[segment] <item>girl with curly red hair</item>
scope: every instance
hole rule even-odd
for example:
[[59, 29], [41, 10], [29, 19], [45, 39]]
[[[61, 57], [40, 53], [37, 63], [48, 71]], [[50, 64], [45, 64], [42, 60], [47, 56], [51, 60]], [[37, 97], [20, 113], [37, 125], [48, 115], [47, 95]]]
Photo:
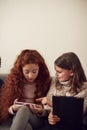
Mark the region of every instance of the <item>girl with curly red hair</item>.
[[[44, 113], [44, 109], [42, 105], [35, 105], [36, 102], [35, 99], [38, 98], [46, 96], [47, 92], [48, 92], [51, 80], [50, 74], [44, 59], [38, 51], [34, 50], [25, 49], [19, 54], [15, 62], [13, 67], [7, 77], [2, 88], [1, 97], [1, 120], [5, 120], [6, 119], [10, 116], [14, 118], [12, 118], [13, 120], [10, 129], [11, 130], [27, 130], [27, 129], [31, 130], [34, 128], [38, 128], [42, 126], [44, 122], [43, 118], [41, 118]], [[12, 114], [14, 116], [11, 116]], [[22, 104], [19, 104], [20, 103]], [[28, 104], [29, 103], [31, 104]]]

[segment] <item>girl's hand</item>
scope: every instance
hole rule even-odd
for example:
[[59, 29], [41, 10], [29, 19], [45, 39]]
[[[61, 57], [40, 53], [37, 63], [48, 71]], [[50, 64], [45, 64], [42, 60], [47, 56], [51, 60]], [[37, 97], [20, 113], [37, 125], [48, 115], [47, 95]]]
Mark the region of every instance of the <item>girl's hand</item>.
[[54, 125], [58, 122], [60, 121], [60, 119], [57, 115], [53, 115], [52, 110], [49, 114], [48, 119], [49, 124]]
[[43, 106], [42, 105], [34, 104], [30, 104], [29, 106], [32, 111], [32, 112], [40, 114], [42, 114], [43, 110]]
[[10, 114], [14, 115], [16, 112], [22, 105], [14, 104], [10, 106], [8, 110]]
[[36, 102], [40, 102], [44, 105], [47, 105], [52, 106], [52, 102], [46, 97], [44, 97], [36, 99]]
[[19, 99], [15, 99], [14, 102], [15, 103], [11, 106], [9, 107], [15, 112], [22, 106], [24, 105], [16, 104], [16, 101]]
[[24, 105], [14, 104], [10, 107], [12, 107], [12, 110], [16, 112], [19, 108], [23, 106]]

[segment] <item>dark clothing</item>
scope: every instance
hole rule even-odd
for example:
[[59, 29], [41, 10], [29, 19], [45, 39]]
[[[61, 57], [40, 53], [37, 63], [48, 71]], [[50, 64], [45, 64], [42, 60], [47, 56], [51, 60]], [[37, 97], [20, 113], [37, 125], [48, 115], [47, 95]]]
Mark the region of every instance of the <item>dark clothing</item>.
[[3, 83], [4, 83], [2, 79], [0, 79], [0, 91]]
[[3, 84], [3, 80], [1, 78], [0, 81], [0, 89], [2, 85]]

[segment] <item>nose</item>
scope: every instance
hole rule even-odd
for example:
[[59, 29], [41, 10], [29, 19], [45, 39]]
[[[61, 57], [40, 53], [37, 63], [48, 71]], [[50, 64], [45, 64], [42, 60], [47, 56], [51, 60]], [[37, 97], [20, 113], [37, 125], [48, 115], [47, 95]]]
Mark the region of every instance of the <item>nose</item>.
[[32, 73], [29, 73], [28, 76], [30, 78], [32, 78]]

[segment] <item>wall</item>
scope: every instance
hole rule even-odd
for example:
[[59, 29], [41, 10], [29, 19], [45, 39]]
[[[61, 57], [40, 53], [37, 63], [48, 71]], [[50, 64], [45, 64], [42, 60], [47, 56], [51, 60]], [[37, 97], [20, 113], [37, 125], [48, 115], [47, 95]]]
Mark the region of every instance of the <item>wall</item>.
[[85, 70], [85, 71], [87, 75], [87, 67], [86, 69], [87, 63], [87, 53], [86, 55], [87, 47], [87, 0], [0, 0], [0, 55], [2, 59], [2, 65], [0, 69], [0, 73], [8, 73], [13, 64], [13, 63], [15, 59], [22, 49], [30, 48], [31, 49], [37, 49], [44, 57], [51, 73], [53, 75], [55, 74], [53, 64], [54, 66], [54, 60], [61, 54], [65, 52], [72, 51], [76, 53], [79, 57]]

